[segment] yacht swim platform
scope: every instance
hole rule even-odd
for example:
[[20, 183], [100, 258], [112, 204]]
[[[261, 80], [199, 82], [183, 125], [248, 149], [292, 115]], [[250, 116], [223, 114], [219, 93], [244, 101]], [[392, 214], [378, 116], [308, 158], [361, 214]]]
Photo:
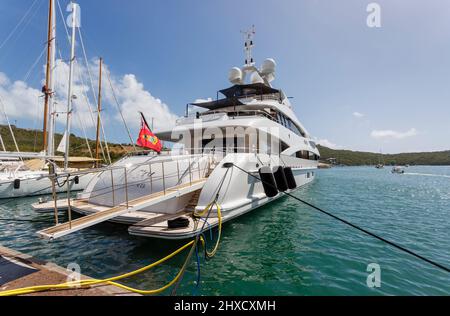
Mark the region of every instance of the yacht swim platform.
[[[184, 239], [191, 238], [201, 233], [218, 226], [219, 221], [215, 214], [206, 220], [205, 219], [197, 220], [190, 216], [185, 216], [181, 213], [176, 216], [172, 216], [171, 218], [157, 218], [145, 220], [129, 227], [128, 231], [130, 235], [145, 237], [165, 239]], [[169, 228], [167, 224], [168, 220], [180, 217], [181, 216], [189, 220], [189, 224], [187, 227], [179, 228]], [[183, 214], [187, 215], [190, 213], [185, 213]], [[224, 222], [224, 218], [222, 218], [222, 222]]]
[[[191, 183], [184, 184], [170, 188], [166, 190], [132, 200], [127, 203], [123, 203], [113, 207], [100, 206], [95, 204], [91, 204], [84, 200], [74, 200], [71, 202], [70, 209], [79, 213], [89, 215], [39, 231], [38, 235], [43, 238], [53, 240], [65, 236], [72, 233], [95, 225], [107, 221], [111, 221], [120, 217], [124, 224], [131, 224], [161, 216], [161, 214], [148, 212], [138, 211], [140, 210], [165, 201], [200, 190], [206, 182], [206, 178], [202, 178]], [[54, 202], [48, 202], [40, 205], [36, 204], [34, 206], [37, 211], [49, 210], [51, 203], [54, 209]], [[69, 209], [67, 199], [65, 202], [59, 201], [58, 204], [63, 208]], [[174, 216], [180, 216], [177, 214], [171, 214]]]

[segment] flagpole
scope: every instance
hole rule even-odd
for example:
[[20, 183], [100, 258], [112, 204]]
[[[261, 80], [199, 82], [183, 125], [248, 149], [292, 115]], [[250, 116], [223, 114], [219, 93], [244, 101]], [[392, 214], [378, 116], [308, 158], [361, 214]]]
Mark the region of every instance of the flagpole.
[[[139, 136], [138, 143], [138, 145], [142, 147], [151, 149], [157, 152], [158, 154], [159, 155], [163, 146], [162, 147], [162, 142], [155, 136], [151, 130], [145, 117], [143, 113], [141, 112], [139, 112], [141, 115], [143, 125], [146, 125], [141, 127], [141, 132]], [[161, 148], [157, 149], [156, 149], [152, 146], [153, 147], [148, 147], [147, 143], [148, 141], [149, 140], [145, 139], [145, 144], [140, 144], [142, 132], [143, 132], [145, 128], [147, 133], [146, 136], [149, 136], [149, 134], [155, 138], [151, 141], [153, 145], [156, 145], [157, 144], [152, 142], [155, 140], [156, 138], [156, 140], [161, 146]]]
[[149, 124], [148, 124], [146, 119], [143, 113], [144, 112], [138, 112], [140, 113], [142, 118], [144, 122], [148, 129], [149, 128], [150, 130], [150, 128]]

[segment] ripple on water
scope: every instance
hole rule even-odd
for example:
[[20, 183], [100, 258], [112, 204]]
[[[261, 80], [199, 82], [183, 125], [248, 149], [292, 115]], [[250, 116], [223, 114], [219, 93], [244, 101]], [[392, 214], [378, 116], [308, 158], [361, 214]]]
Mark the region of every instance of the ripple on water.
[[[217, 257], [206, 263], [202, 258], [200, 294], [207, 295], [448, 295], [450, 291], [449, 275], [412, 257], [352, 229], [289, 198], [283, 198], [229, 223], [224, 226], [222, 242]], [[445, 265], [450, 265], [450, 242], [448, 235], [450, 228], [450, 167], [411, 167], [408, 171], [411, 175], [392, 175], [388, 169], [361, 168], [320, 169], [316, 182], [297, 191], [296, 195], [350, 221]], [[45, 222], [30, 223], [0, 222], [0, 243], [43, 259], [53, 261], [63, 266], [75, 261], [82, 267], [82, 273], [96, 277], [108, 277], [133, 270], [161, 258], [180, 246], [182, 242], [159, 241], [130, 236], [124, 226], [105, 223], [52, 242], [39, 239], [34, 233], [52, 223], [52, 217], [33, 213], [30, 206], [37, 198], [27, 198], [0, 205], [1, 218], [23, 218]], [[173, 278], [185, 258], [180, 256], [159, 267], [126, 281], [130, 285], [145, 289], [156, 288]], [[370, 290], [366, 285], [368, 263], [379, 263], [382, 270], [382, 288]], [[191, 295], [196, 277], [196, 264], [192, 261], [178, 291], [180, 295]], [[430, 174], [447, 176], [428, 176]]]

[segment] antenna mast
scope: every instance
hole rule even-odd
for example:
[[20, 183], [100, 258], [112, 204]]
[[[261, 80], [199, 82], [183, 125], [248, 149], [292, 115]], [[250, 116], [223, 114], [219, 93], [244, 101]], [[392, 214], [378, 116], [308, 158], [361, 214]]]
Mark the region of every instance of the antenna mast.
[[76, 28], [80, 26], [80, 21], [78, 16], [78, 12], [79, 8], [78, 4], [71, 2], [68, 9], [71, 9], [71, 14], [68, 20], [72, 25], [68, 25], [72, 28], [71, 47], [71, 54], [70, 63], [69, 78], [68, 97], [67, 112], [66, 133], [65, 156], [64, 166], [64, 170], [68, 170], [69, 160], [70, 137], [71, 131], [71, 126], [72, 108], [74, 96], [73, 93], [73, 78], [75, 55]]
[[247, 68], [254, 67], [255, 63], [253, 57], [252, 52], [254, 45], [253, 38], [256, 33], [254, 24], [251, 29], [246, 31], [241, 31], [241, 33], [243, 33], [245, 37], [245, 58], [246, 56], [244, 67]]

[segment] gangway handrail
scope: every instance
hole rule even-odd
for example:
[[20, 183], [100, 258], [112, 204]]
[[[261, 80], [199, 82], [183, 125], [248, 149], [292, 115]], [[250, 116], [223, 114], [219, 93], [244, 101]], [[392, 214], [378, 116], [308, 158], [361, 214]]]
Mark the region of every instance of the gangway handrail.
[[[163, 161], [158, 160], [160, 161], [146, 162], [131, 165], [130, 167], [124, 166], [110, 166], [99, 168], [94, 168], [86, 170], [64, 171], [56, 174], [57, 178], [63, 178], [69, 176], [78, 176], [90, 174], [95, 173], [101, 173], [112, 170], [121, 170], [125, 168], [129, 169], [138, 167], [147, 166], [150, 164], [158, 164]], [[180, 156], [169, 156], [171, 157], [163, 162], [187, 160], [189, 158]], [[192, 156], [198, 156], [202, 157], [206, 155], [199, 154], [189, 155]], [[50, 174], [43, 177], [54, 177], [54, 175]]]
[[[159, 161], [148, 161], [144, 163], [135, 164], [131, 166], [112, 166], [104, 168], [99, 168], [87, 171], [65, 172], [61, 174], [49, 174], [49, 176], [52, 180], [53, 191], [55, 192], [55, 180], [60, 177], [66, 177], [67, 191], [67, 198], [69, 225], [70, 229], [72, 225], [72, 217], [70, 185], [70, 177], [83, 175], [91, 173], [103, 173], [107, 171], [111, 172], [111, 188], [110, 186], [101, 189], [106, 191], [101, 195], [112, 193], [113, 207], [120, 206], [125, 206], [127, 210], [130, 209], [130, 202], [128, 188], [130, 184], [128, 181], [128, 173], [131, 168], [135, 170], [140, 167], [149, 166], [150, 170], [153, 165], [157, 164], [161, 164], [162, 176], [155, 179], [152, 172], [150, 172], [151, 191], [149, 195], [154, 194], [153, 189], [153, 181], [162, 179], [163, 185], [163, 195], [167, 196], [167, 191], [173, 188], [177, 188], [176, 192], [179, 193], [182, 180], [179, 173], [179, 161], [183, 161], [188, 160], [189, 166], [189, 172], [190, 178], [189, 185], [193, 186], [193, 172], [198, 172], [198, 180], [204, 178], [209, 171], [210, 163], [206, 168], [201, 168], [200, 159], [204, 158], [207, 155], [194, 155], [195, 159], [192, 163], [192, 154], [188, 157], [171, 157], [176, 159], [170, 159]], [[125, 200], [116, 205], [116, 199], [115, 194], [117, 190], [114, 179], [114, 171], [123, 169], [123, 178], [124, 184], [122, 187], [125, 191]], [[172, 177], [172, 174], [165, 174], [165, 163], [177, 161], [178, 170], [175, 176], [177, 176], [178, 180], [174, 186], [166, 187], [166, 178]], [[55, 224], [58, 224], [58, 217], [55, 215]], [[197, 162], [198, 169], [191, 166]], [[55, 214], [58, 212], [56, 202], [55, 204]], [[50, 162], [53, 167], [55, 162]], [[88, 198], [92, 198], [91, 194]]]

